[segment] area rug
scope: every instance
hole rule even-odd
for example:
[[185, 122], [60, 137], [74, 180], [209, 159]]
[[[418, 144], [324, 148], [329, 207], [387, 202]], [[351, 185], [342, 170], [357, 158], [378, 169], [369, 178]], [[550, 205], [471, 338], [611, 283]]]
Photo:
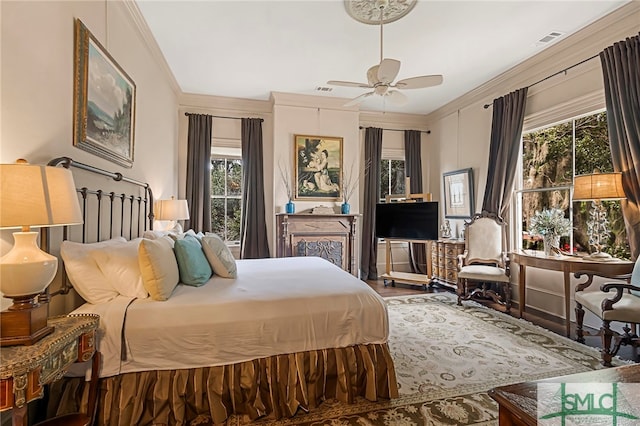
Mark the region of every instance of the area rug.
[[[532, 324], [470, 301], [465, 302], [463, 307], [456, 306], [456, 296], [448, 293], [432, 293], [418, 296], [404, 296], [387, 298], [390, 323], [390, 350], [394, 359], [399, 387], [400, 397], [393, 400], [374, 403], [362, 399], [353, 405], [327, 400], [317, 409], [309, 413], [299, 413], [293, 418], [276, 421], [265, 419], [251, 423], [263, 426], [298, 425], [364, 426], [383, 425], [497, 425], [498, 405], [486, 394], [492, 387], [599, 369], [600, 354], [596, 349], [585, 346]], [[228, 419], [227, 426], [248, 424], [247, 420], [239, 416]]]

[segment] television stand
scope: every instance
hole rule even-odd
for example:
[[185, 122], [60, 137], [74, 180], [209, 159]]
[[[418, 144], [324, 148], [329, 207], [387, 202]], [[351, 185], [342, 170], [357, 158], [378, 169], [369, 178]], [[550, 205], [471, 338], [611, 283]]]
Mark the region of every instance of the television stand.
[[[386, 272], [380, 276], [384, 281], [384, 286], [387, 287], [390, 281], [393, 288], [395, 285], [396, 281], [413, 285], [420, 285], [426, 292], [427, 286], [432, 287], [432, 279], [430, 278], [432, 274], [431, 255], [431, 246], [428, 242], [430, 240], [412, 240], [390, 239], [385, 239], [386, 253]], [[418, 243], [425, 244], [426, 265], [426, 269], [427, 274], [410, 273], [406, 272], [393, 271], [391, 263], [391, 241], [398, 241], [410, 243]]]

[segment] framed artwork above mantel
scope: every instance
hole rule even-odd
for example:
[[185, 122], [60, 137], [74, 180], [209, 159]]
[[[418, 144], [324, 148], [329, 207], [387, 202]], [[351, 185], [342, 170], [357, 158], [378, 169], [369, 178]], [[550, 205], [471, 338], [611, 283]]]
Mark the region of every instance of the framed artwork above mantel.
[[74, 133], [73, 144], [77, 147], [125, 167], [132, 168], [134, 156], [136, 85], [133, 81], [80, 20], [76, 18], [75, 25], [74, 73]]
[[343, 146], [343, 138], [335, 137], [304, 135], [294, 135], [294, 181], [295, 187], [294, 200], [340, 200], [342, 196]]

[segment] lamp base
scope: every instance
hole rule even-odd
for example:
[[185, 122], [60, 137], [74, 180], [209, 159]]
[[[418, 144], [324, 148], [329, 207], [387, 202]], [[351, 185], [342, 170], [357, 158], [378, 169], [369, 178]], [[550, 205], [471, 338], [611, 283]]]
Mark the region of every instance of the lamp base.
[[50, 334], [54, 331], [54, 327], [47, 325], [48, 311], [48, 303], [34, 303], [34, 296], [30, 296], [30, 301], [25, 298], [16, 299], [13, 305], [5, 311], [0, 312], [0, 346], [31, 345]]

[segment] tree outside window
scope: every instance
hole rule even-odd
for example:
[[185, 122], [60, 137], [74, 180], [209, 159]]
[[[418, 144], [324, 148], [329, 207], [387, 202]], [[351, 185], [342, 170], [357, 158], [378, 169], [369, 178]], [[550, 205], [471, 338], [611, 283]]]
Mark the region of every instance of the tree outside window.
[[380, 187], [380, 201], [384, 203], [386, 195], [395, 194], [405, 194], [405, 160], [396, 160], [384, 159], [381, 160]]
[[242, 217], [242, 160], [234, 158], [212, 158], [211, 163], [211, 217], [212, 231], [218, 234], [225, 242], [232, 243], [239, 243], [240, 239], [240, 229]]
[[[576, 252], [591, 252], [586, 231], [590, 202], [572, 202], [570, 191], [574, 175], [589, 174], [596, 170], [603, 172], [613, 172], [608, 137], [606, 112], [600, 112], [543, 129], [523, 134], [522, 141], [523, 145], [522, 172], [523, 180], [522, 189], [519, 193], [521, 206], [523, 235], [522, 244], [523, 249], [542, 249], [541, 239], [529, 234], [528, 227], [533, 214], [546, 208], [557, 208], [563, 210], [566, 217], [572, 219], [573, 235], [561, 238], [561, 249]], [[609, 244], [603, 250], [616, 257], [629, 259], [630, 253], [622, 213], [619, 201], [602, 201], [606, 207], [611, 231]]]

